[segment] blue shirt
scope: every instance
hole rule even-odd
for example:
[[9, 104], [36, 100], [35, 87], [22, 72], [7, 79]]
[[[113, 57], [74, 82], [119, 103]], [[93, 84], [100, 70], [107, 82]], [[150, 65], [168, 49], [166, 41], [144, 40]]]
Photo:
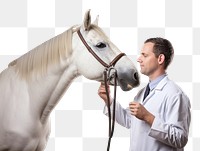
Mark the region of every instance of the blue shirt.
[[164, 74], [158, 77], [154, 80], [149, 82], [150, 91], [152, 91], [158, 84], [163, 78], [167, 76], [168, 75]]

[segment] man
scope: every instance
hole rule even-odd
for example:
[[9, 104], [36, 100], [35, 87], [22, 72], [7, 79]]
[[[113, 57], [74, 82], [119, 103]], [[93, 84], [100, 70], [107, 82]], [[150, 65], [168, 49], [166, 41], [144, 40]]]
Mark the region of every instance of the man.
[[[125, 109], [117, 102], [116, 105], [116, 121], [121, 125], [127, 128], [130, 128], [130, 151], [183, 151], [188, 139], [189, 127], [191, 119], [190, 108], [190, 103], [189, 99], [181, 89], [172, 81], [168, 77], [166, 73], [166, 69], [171, 62], [175, 53], [171, 44], [167, 39], [159, 38], [151, 38], [146, 40], [142, 49], [141, 54], [137, 61], [139, 62], [141, 69], [141, 73], [149, 77], [149, 82], [147, 86], [139, 91], [137, 95], [135, 96], [134, 101], [129, 103], [129, 108]], [[102, 83], [98, 91], [99, 96], [107, 103], [107, 99], [105, 89], [105, 85]], [[106, 108], [104, 111], [106, 115], [107, 113]], [[150, 92], [145, 92], [148, 88]]]

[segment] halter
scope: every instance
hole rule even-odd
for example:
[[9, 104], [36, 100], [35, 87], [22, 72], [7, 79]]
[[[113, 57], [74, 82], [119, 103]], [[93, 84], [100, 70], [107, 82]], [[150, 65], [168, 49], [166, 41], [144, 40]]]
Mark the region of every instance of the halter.
[[110, 63], [111, 64], [108, 64], [101, 59], [92, 49], [87, 43], [83, 37], [80, 31], [80, 28], [77, 32], [79, 36], [79, 37], [88, 50], [105, 68], [108, 68], [112, 66], [114, 67], [114, 66], [119, 59], [123, 56], [125, 55], [125, 53], [121, 53], [114, 58]]
[[[104, 74], [104, 81], [106, 92], [108, 102], [107, 104], [109, 120], [109, 138], [107, 147], [107, 151], [109, 151], [110, 147], [111, 139], [113, 135], [114, 132], [115, 120], [116, 97], [117, 79], [117, 71], [114, 67], [116, 63], [121, 57], [126, 55], [125, 53], [121, 53], [119, 54], [108, 64], [101, 59], [92, 49], [87, 43], [83, 37], [79, 29], [77, 32], [79, 37], [85, 46], [88, 50], [96, 59], [98, 61], [105, 67]], [[108, 81], [109, 83], [111, 79], [114, 79], [114, 89], [113, 106], [113, 117], [112, 117], [111, 116], [110, 103], [110, 99], [108, 89]], [[113, 71], [112, 75], [111, 76], [111, 71]], [[111, 118], [112, 118], [112, 123], [111, 122]]]

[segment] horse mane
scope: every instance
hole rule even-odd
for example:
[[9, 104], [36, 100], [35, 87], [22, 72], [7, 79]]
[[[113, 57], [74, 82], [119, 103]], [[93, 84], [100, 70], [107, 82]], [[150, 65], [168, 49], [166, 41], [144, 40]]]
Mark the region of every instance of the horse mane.
[[32, 75], [34, 74], [38, 74], [42, 75], [46, 73], [49, 66], [50, 65], [52, 65], [56, 63], [60, 63], [62, 59], [66, 58], [71, 54], [72, 48], [72, 36], [73, 32], [77, 31], [79, 27], [75, 26], [73, 26], [66, 31], [56, 36], [36, 47], [30, 51], [20, 57], [9, 63], [8, 67], [13, 66], [15, 65], [16, 67], [17, 72], [21, 75], [22, 78], [28, 78]]

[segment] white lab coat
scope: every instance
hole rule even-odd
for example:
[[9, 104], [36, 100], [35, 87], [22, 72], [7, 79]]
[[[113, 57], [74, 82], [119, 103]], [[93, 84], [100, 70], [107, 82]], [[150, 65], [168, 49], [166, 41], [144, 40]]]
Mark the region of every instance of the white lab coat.
[[[129, 108], [125, 109], [121, 107], [121, 106], [117, 101], [116, 106], [116, 121], [121, 125], [127, 128], [130, 128], [130, 151], [184, 151], [183, 147], [185, 146], [188, 140], [189, 127], [191, 119], [190, 108], [190, 103], [189, 99], [177, 85], [166, 77], [162, 79], [154, 89], [149, 94], [144, 101], [142, 101], [145, 89], [143, 89], [135, 96], [134, 101], [137, 101], [144, 105], [145, 108], [155, 116], [154, 122], [151, 127], [144, 121], [138, 119], [130, 114]], [[107, 114], [107, 109], [105, 108], [103, 113]]]

